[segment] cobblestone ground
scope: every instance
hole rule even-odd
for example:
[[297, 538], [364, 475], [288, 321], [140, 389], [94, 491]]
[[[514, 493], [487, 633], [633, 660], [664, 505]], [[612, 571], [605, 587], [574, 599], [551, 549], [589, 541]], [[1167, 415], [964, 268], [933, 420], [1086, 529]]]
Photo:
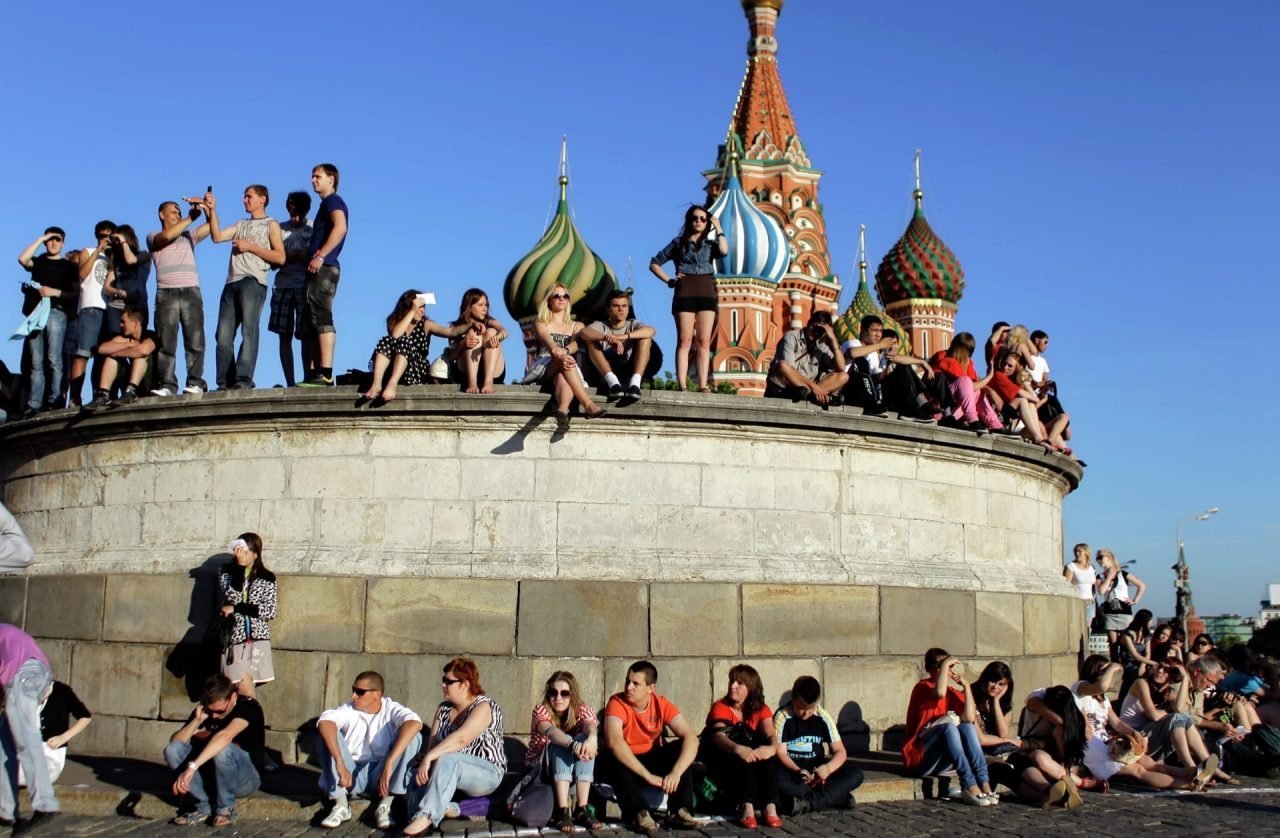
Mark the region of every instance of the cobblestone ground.
[[[782, 830], [747, 831], [727, 823], [711, 823], [698, 832], [677, 832], [670, 835], [722, 838], [733, 835], [842, 836], [873, 835], [879, 837], [964, 834], [1057, 836], [1062, 835], [1114, 836], [1225, 835], [1241, 834], [1255, 836], [1280, 834], [1280, 788], [1274, 786], [1219, 789], [1202, 795], [1088, 794], [1083, 809], [1046, 811], [1007, 800], [998, 807], [982, 808], [928, 801], [867, 804], [850, 811], [807, 815], [789, 819]], [[207, 828], [181, 828], [156, 820], [84, 817], [67, 815], [30, 834], [69, 836], [123, 835], [138, 837], [212, 834]], [[344, 838], [384, 835], [369, 826], [352, 822], [333, 832], [299, 822], [245, 821], [217, 831], [217, 835], [247, 838], [289, 838], [306, 835], [328, 835]], [[471, 838], [560, 835], [550, 830], [519, 829], [499, 823], [446, 821], [446, 835]], [[605, 829], [596, 835], [631, 835], [627, 830]]]

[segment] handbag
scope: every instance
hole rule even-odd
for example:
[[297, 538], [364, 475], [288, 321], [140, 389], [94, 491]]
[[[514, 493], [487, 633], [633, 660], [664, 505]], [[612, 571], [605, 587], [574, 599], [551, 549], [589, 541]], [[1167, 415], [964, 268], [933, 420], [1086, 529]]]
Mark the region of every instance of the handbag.
[[233, 617], [223, 617], [218, 615], [210, 625], [206, 633], [206, 643], [211, 646], [216, 647], [220, 656], [224, 659], [226, 664], [230, 665], [234, 660], [233, 631]]
[[545, 748], [538, 764], [529, 768], [510, 793], [506, 802], [512, 820], [518, 825], [539, 829], [543, 828], [549, 823], [555, 807], [554, 789], [544, 778], [548, 768], [549, 748]]

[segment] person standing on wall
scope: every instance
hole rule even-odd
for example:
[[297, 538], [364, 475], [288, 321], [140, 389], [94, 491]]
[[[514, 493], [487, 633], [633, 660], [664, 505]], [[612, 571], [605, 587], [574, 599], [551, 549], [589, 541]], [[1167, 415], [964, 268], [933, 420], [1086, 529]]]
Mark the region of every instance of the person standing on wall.
[[[696, 370], [699, 392], [709, 392], [711, 350], [718, 304], [718, 294], [715, 283], [714, 259], [729, 255], [728, 242], [718, 219], [701, 206], [694, 205], [687, 210], [680, 234], [654, 256], [649, 266], [652, 273], [674, 290], [672, 309], [677, 328], [676, 377], [678, 390], [685, 391], [688, 374], [690, 348], [696, 340]], [[675, 277], [669, 278], [661, 266], [673, 261], [677, 270]]]
[[[29, 380], [30, 390], [24, 418], [30, 418], [41, 410], [57, 408], [63, 380], [62, 346], [69, 319], [75, 318], [80, 284], [77, 264], [63, 256], [65, 233], [61, 227], [52, 226], [19, 254], [18, 261], [40, 288], [24, 288], [23, 316], [30, 315], [36, 308], [42, 298], [50, 298], [50, 312], [44, 328], [29, 335], [26, 339], [31, 365]], [[46, 382], [45, 371], [46, 363], [51, 373], [47, 400], [45, 394]], [[45, 252], [37, 256], [36, 251], [43, 244]]]
[[307, 340], [312, 344], [309, 361], [311, 365], [301, 386], [324, 387], [333, 385], [333, 363], [336, 338], [333, 316], [333, 307], [340, 275], [339, 257], [348, 231], [348, 207], [337, 193], [340, 172], [334, 164], [323, 163], [314, 167], [311, 178], [313, 189], [321, 199], [313, 225], [306, 291]]

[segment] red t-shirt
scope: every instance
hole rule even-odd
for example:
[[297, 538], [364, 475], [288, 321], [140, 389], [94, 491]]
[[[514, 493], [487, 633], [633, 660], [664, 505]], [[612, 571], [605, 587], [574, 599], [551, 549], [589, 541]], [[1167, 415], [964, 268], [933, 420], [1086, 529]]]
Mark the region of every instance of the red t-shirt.
[[907, 768], [914, 771], [920, 767], [924, 757], [924, 747], [918, 736], [932, 720], [952, 711], [962, 715], [965, 705], [963, 693], [951, 686], [943, 697], [936, 696], [936, 680], [925, 679], [918, 682], [913, 689], [909, 700], [902, 752], [903, 760]]
[[1019, 396], [1021, 389], [1017, 384], [1010, 379], [1008, 375], [1000, 371], [996, 371], [992, 376], [989, 386], [996, 391], [1006, 404]]
[[952, 378], [957, 378], [965, 376], [977, 382], [978, 375], [971, 359], [967, 361], [966, 367], [962, 367], [956, 360], [944, 351], [940, 351], [930, 358], [930, 364], [936, 371], [944, 373]]
[[706, 724], [710, 727], [713, 723], [724, 722], [731, 726], [743, 721], [752, 732], [760, 732], [760, 726], [766, 721], [772, 721], [772, 713], [768, 706], [764, 706], [749, 718], [743, 717], [740, 712], [731, 707], [723, 698], [713, 703], [707, 717]]
[[[531, 721], [531, 731], [528, 748], [526, 754], [526, 765], [531, 766], [538, 762], [549, 741], [548, 736], [538, 730], [543, 723], [555, 724], [552, 718], [550, 710], [545, 703], [540, 703], [533, 709]], [[580, 704], [574, 726], [567, 731], [571, 736], [575, 736], [582, 731], [584, 725], [596, 722], [596, 715], [593, 709], [585, 704]]]
[[622, 724], [624, 739], [634, 754], [640, 755], [648, 752], [657, 744], [666, 726], [681, 714], [678, 708], [668, 700], [656, 693], [651, 693], [647, 708], [643, 711], [639, 711], [629, 704], [621, 692], [610, 697], [604, 712], [606, 720], [611, 717], [619, 719]]

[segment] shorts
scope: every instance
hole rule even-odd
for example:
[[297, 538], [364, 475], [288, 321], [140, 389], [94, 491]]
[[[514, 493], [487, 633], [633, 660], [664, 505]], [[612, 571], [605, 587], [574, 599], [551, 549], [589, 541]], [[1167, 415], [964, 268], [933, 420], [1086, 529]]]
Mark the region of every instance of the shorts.
[[679, 313], [693, 313], [707, 311], [718, 312], [718, 296], [695, 296], [683, 297], [677, 296], [673, 297], [671, 311], [673, 315]]
[[105, 310], [101, 308], [84, 308], [79, 311], [79, 335], [75, 352], [75, 356], [85, 358], [92, 357], [100, 341], [100, 337]]
[[301, 335], [304, 330], [304, 315], [306, 304], [306, 296], [305, 287], [295, 288], [281, 288], [277, 287], [272, 290], [268, 328], [270, 332], [283, 336]]
[[305, 289], [306, 311], [306, 321], [311, 333], [320, 334], [335, 332], [333, 316], [333, 305], [340, 277], [340, 270], [338, 266], [324, 265], [314, 274], [309, 274]]

